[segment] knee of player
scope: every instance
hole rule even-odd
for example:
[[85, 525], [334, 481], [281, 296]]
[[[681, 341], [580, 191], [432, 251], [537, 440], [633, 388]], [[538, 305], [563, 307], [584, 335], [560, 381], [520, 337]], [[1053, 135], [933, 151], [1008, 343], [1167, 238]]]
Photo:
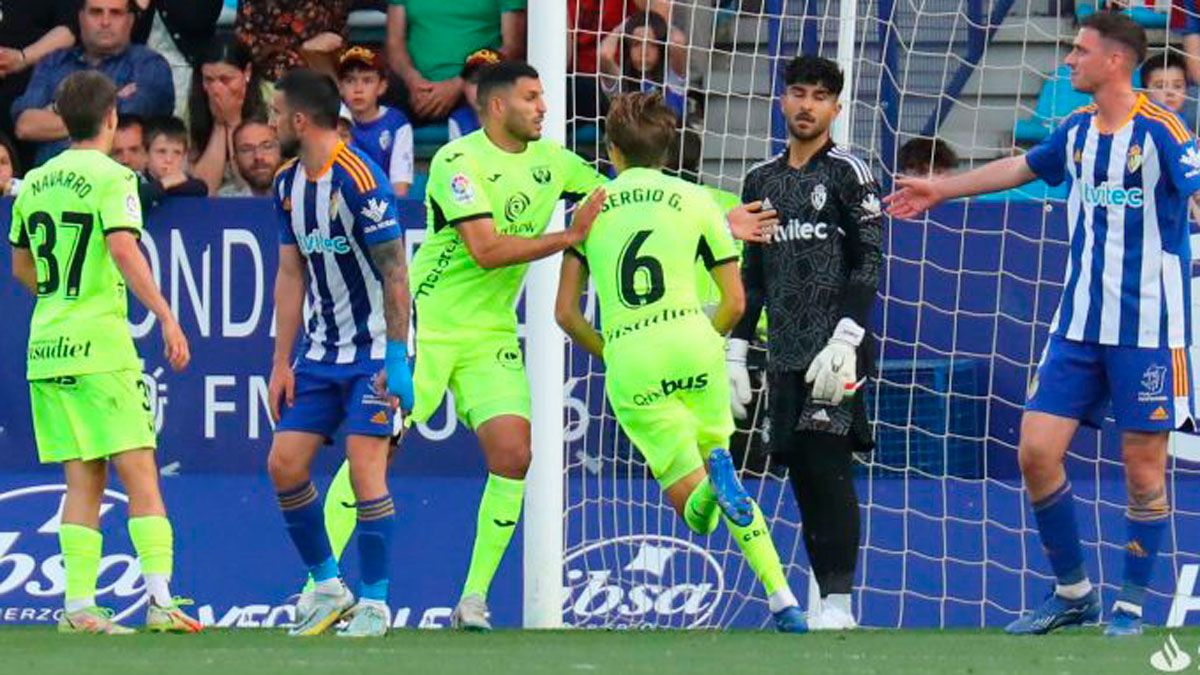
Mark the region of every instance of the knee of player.
[[299, 466], [293, 461], [287, 458], [282, 453], [272, 452], [268, 455], [267, 468], [270, 478], [277, 489], [284, 489], [294, 487], [308, 479], [304, 467]]
[[1037, 442], [1022, 439], [1018, 452], [1018, 461], [1020, 470], [1023, 476], [1028, 476], [1032, 475], [1039, 476], [1057, 471], [1061, 464], [1056, 458], [1056, 454], [1049, 448], [1043, 446]]
[[531, 453], [529, 448], [515, 443], [505, 448], [495, 457], [489, 468], [490, 472], [506, 478], [517, 479], [524, 479], [528, 471], [531, 461]]

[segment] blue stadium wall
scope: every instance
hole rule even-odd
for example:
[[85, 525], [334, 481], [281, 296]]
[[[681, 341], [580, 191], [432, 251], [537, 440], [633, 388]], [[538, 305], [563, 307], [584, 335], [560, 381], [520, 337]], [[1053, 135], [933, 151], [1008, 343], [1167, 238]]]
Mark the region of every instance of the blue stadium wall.
[[[882, 626], [999, 625], [1013, 617], [1011, 609], [1041, 596], [1046, 570], [1028, 526], [1032, 521], [1016, 486], [1015, 437], [1031, 359], [1041, 349], [1065, 260], [1063, 210], [1046, 204], [949, 204], [929, 223], [893, 223], [889, 230], [889, 262], [876, 327], [887, 335], [882, 351], [884, 376], [869, 395], [879, 398], [879, 466], [872, 476], [863, 473], [860, 494], [880, 508], [871, 508], [872, 547], [863, 553], [863, 623]], [[290, 621], [292, 597], [302, 580], [298, 561], [285, 535], [264, 467], [271, 431], [265, 400], [272, 343], [272, 279], [278, 247], [274, 217], [266, 200], [176, 200], [164, 204], [150, 216], [146, 239], [160, 281], [191, 339], [193, 362], [185, 374], [172, 373], [162, 361], [157, 326], [138, 306], [131, 317], [156, 407], [165, 493], [177, 530], [176, 591], [195, 598], [202, 619], [225, 626], [271, 626]], [[737, 555], [712, 557], [658, 511], [642, 518], [617, 518], [620, 528], [596, 528], [613, 520], [612, 506], [586, 500], [567, 521], [568, 541], [577, 545], [568, 561], [565, 619], [578, 625], [616, 625], [640, 619], [675, 626], [762, 626], [768, 618], [757, 586]], [[467, 565], [484, 468], [473, 438], [445, 410], [406, 442], [390, 473], [399, 513], [391, 596], [397, 626], [445, 627]], [[30, 298], [9, 277], [9, 255], [0, 260], [0, 306], [7, 316], [0, 344], [0, 624], [50, 622], [61, 603], [63, 577], [56, 536], [62, 497], [61, 474], [36, 462], [23, 369]], [[101, 522], [106, 538], [99, 600], [122, 614], [140, 617], [141, 588], [124, 523], [124, 497], [114, 481]], [[1070, 463], [1078, 495], [1122, 503], [1120, 473], [1113, 464], [1096, 462], [1096, 436], [1087, 432], [1074, 447], [1084, 458]], [[491, 605], [498, 626], [520, 626], [520, 532], [492, 587]], [[791, 582], [801, 593], [807, 582], [797, 529], [777, 528], [774, 535], [781, 551], [800, 551]], [[1161, 565], [1149, 615], [1162, 622], [1178, 575]], [[656, 498], [657, 490], [636, 476], [603, 487], [622, 500]], [[1199, 563], [1200, 526], [1176, 531], [1180, 563]], [[798, 523], [796, 508], [777, 480], [768, 482], [763, 502], [784, 504], [779, 517]], [[424, 236], [421, 204], [401, 203], [412, 250]], [[1096, 509], [1105, 541], [1118, 541], [1122, 527], [1120, 508]], [[599, 377], [571, 395], [576, 410], [598, 405]], [[1120, 549], [1092, 547], [1090, 564], [1118, 570]], [[598, 494], [595, 475], [572, 475], [567, 487], [574, 496]], [[1192, 480], [1175, 494], [1177, 506], [1200, 512], [1200, 493]], [[332, 448], [320, 456], [316, 472], [323, 483], [341, 460]], [[628, 558], [648, 546], [659, 552], [660, 565], [639, 566]], [[1110, 431], [1099, 445], [1107, 459], [1116, 459]], [[353, 583], [356, 567], [352, 542], [344, 568]], [[917, 469], [904, 481], [885, 467]], [[1085, 537], [1097, 538], [1093, 519], [1084, 518]], [[732, 543], [716, 535], [715, 550], [732, 550]], [[7, 233], [9, 209], [3, 207], [0, 222]]]

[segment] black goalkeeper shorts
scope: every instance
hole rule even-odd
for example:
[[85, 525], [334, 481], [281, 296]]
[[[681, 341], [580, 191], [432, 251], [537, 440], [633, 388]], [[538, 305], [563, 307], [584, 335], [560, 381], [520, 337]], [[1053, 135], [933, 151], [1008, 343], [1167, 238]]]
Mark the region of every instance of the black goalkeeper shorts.
[[861, 388], [851, 399], [838, 406], [819, 405], [810, 401], [811, 388], [804, 380], [804, 373], [792, 371], [772, 371], [767, 374], [768, 384], [767, 416], [769, 421], [770, 451], [774, 454], [784, 454], [822, 445], [813, 437], [830, 434], [849, 438], [853, 452], [860, 453], [870, 452], [875, 447], [871, 427], [867, 417], [864, 392]]

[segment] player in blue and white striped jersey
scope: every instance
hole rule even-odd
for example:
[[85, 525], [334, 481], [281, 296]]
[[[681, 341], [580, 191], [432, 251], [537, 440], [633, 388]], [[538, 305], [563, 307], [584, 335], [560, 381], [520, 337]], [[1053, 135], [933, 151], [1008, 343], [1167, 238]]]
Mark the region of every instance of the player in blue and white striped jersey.
[[1027, 401], [1020, 434], [1019, 463], [1033, 505], [1040, 537], [1057, 580], [1055, 591], [1044, 603], [1007, 626], [1010, 633], [1040, 634], [1068, 625], [1096, 621], [1100, 615], [1099, 596], [1086, 574], [1064, 457], [1079, 423], [1100, 426], [1110, 406], [1121, 435], [1128, 493], [1123, 583], [1106, 634], [1125, 635], [1142, 633], [1142, 604], [1171, 511], [1164, 485], [1169, 431], [1196, 432], [1196, 408], [1187, 346], [1191, 345], [1188, 202], [1200, 188], [1200, 151], [1180, 117], [1132, 90], [1132, 72], [1145, 60], [1147, 39], [1143, 28], [1121, 13], [1097, 13], [1083, 22], [1067, 60], [1074, 89], [1093, 94], [1095, 103], [1072, 113], [1050, 137], [1024, 157], [1005, 158], [968, 173], [941, 180], [899, 179], [897, 192], [887, 198], [891, 215], [908, 219], [944, 200], [1012, 188], [1038, 177], [1053, 185], [1069, 180], [1068, 223], [1070, 250], [1062, 299]]
[[[341, 142], [336, 129], [340, 102], [334, 81], [311, 70], [293, 70], [276, 83], [271, 122], [284, 146], [299, 150], [299, 158], [281, 169], [273, 186], [281, 233], [280, 260], [275, 286], [277, 334], [269, 391], [272, 414], [277, 423], [268, 466], [289, 533], [316, 587], [292, 630], [292, 635], [316, 635], [350, 612], [354, 616], [340, 634], [354, 636], [383, 636], [391, 622], [387, 606], [389, 550], [396, 516], [385, 477], [393, 425], [393, 403], [376, 389], [375, 376], [384, 370], [388, 394], [398, 397], [404, 411], [413, 407], [412, 380], [406, 350], [410, 300], [403, 242], [391, 188], [378, 165]], [[357, 511], [358, 546], [363, 577], [358, 605], [342, 581], [325, 525], [321, 501], [308, 471], [314, 455], [341, 427], [347, 433], [346, 452]], [[309, 311], [295, 367], [291, 356], [301, 323], [307, 284]]]

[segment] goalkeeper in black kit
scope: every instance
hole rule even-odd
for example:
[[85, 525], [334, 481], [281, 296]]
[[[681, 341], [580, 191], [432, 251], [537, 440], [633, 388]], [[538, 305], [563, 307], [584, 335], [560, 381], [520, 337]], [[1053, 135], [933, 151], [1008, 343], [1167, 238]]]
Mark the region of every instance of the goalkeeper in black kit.
[[870, 451], [874, 442], [859, 388], [874, 368], [874, 350], [868, 324], [881, 270], [882, 216], [878, 187], [866, 164], [830, 141], [830, 125], [839, 113], [843, 76], [835, 62], [814, 56], [799, 56], [787, 66], [780, 104], [790, 134], [785, 152], [756, 166], [744, 177], [742, 201], [759, 201], [777, 210], [780, 223], [769, 244], [747, 244], [741, 271], [747, 297], [746, 311], [728, 343], [727, 360], [735, 415], [744, 419], [751, 395], [746, 356], [764, 305], [768, 316], [768, 420], [772, 458], [788, 467], [791, 484], [801, 513], [805, 546], [822, 596], [821, 608], [808, 608], [811, 629], [845, 629], [857, 627], [850, 600], [860, 534], [860, 517], [852, 473], [853, 453]]

